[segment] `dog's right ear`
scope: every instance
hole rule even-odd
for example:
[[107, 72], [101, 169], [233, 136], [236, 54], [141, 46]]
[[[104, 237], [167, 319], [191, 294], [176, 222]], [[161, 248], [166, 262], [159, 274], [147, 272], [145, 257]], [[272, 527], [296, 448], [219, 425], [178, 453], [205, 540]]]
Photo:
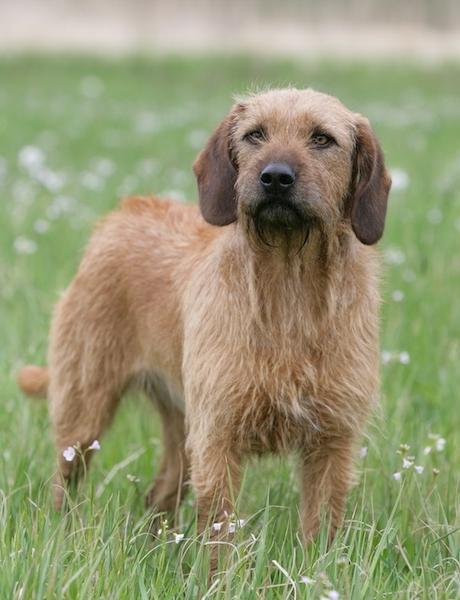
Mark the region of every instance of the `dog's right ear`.
[[235, 187], [237, 175], [237, 167], [232, 157], [231, 136], [232, 130], [235, 125], [237, 114], [243, 107], [238, 104], [221, 123], [213, 133], [206, 146], [200, 153], [194, 163], [193, 169], [197, 179], [199, 198], [199, 205], [203, 217], [209, 224], [221, 226], [227, 225], [235, 221], [237, 217], [237, 205]]

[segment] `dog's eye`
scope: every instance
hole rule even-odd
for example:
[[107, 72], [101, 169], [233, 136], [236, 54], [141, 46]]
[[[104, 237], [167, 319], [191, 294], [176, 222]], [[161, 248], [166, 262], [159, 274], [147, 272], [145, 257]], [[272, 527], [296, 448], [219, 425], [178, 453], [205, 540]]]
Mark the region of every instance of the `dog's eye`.
[[244, 135], [244, 140], [245, 140], [253, 144], [257, 144], [265, 139], [265, 134], [263, 130], [261, 129], [257, 129], [252, 131], [251, 131]]
[[313, 146], [323, 148], [329, 146], [335, 142], [335, 140], [330, 136], [326, 134], [322, 133], [317, 133], [312, 136], [311, 141]]

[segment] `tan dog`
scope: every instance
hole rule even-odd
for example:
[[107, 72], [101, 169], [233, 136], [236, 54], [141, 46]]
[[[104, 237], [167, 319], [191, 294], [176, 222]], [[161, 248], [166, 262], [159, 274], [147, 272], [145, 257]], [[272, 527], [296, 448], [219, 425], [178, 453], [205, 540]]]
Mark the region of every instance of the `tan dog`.
[[160, 471], [146, 501], [161, 511], [171, 511], [178, 503], [190, 473], [202, 528], [210, 517], [220, 519], [232, 510], [242, 462], [250, 453], [296, 452], [300, 460], [301, 524], [306, 541], [318, 532], [321, 505], [327, 505], [332, 532], [340, 525], [352, 473], [353, 451], [378, 392], [379, 355], [378, 334], [378, 257], [371, 247], [382, 235], [390, 183], [379, 145], [366, 119], [346, 109], [337, 99], [311, 90], [273, 90], [241, 100], [219, 126], [194, 164], [199, 189], [200, 209], [153, 198], [131, 198], [97, 227], [76, 277], [56, 307], [50, 337], [49, 370], [26, 366], [18, 378], [24, 392], [47, 395], [58, 455], [58, 484], [55, 489], [56, 506], [61, 506], [64, 484], [78, 475], [80, 464], [64, 460], [63, 449], [78, 443], [84, 451], [109, 426], [123, 392], [131, 385], [141, 386], [158, 406], [164, 430], [164, 456]]

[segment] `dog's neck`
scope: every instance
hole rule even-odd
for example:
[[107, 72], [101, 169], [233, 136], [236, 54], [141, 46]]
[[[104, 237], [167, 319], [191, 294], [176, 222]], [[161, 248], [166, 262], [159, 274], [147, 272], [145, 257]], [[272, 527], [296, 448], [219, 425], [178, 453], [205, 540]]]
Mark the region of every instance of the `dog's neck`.
[[[343, 286], [352, 284], [349, 274], [355, 261], [356, 247], [354, 240], [347, 230], [331, 235], [324, 231], [312, 230], [305, 244], [277, 245], [269, 246], [247, 235], [247, 230], [237, 224], [228, 230], [224, 240], [223, 268], [229, 278], [233, 280], [232, 285], [238, 285], [248, 298], [248, 306], [256, 321], [265, 320], [291, 322], [294, 329], [299, 325], [292, 320], [296, 314], [307, 320], [311, 317], [326, 324], [337, 312], [342, 296]], [[230, 268], [236, 259], [238, 263], [238, 269]]]

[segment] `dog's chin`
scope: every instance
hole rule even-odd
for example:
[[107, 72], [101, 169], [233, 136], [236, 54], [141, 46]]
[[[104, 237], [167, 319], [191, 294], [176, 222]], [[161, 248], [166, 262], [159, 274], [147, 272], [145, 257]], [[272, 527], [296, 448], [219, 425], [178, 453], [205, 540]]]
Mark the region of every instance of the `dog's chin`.
[[290, 245], [297, 241], [303, 246], [307, 240], [310, 230], [313, 225], [313, 220], [306, 215], [292, 201], [273, 199], [275, 200], [266, 200], [259, 203], [252, 215], [252, 219], [255, 232], [258, 238], [263, 244], [271, 246], [278, 246], [286, 243]]

